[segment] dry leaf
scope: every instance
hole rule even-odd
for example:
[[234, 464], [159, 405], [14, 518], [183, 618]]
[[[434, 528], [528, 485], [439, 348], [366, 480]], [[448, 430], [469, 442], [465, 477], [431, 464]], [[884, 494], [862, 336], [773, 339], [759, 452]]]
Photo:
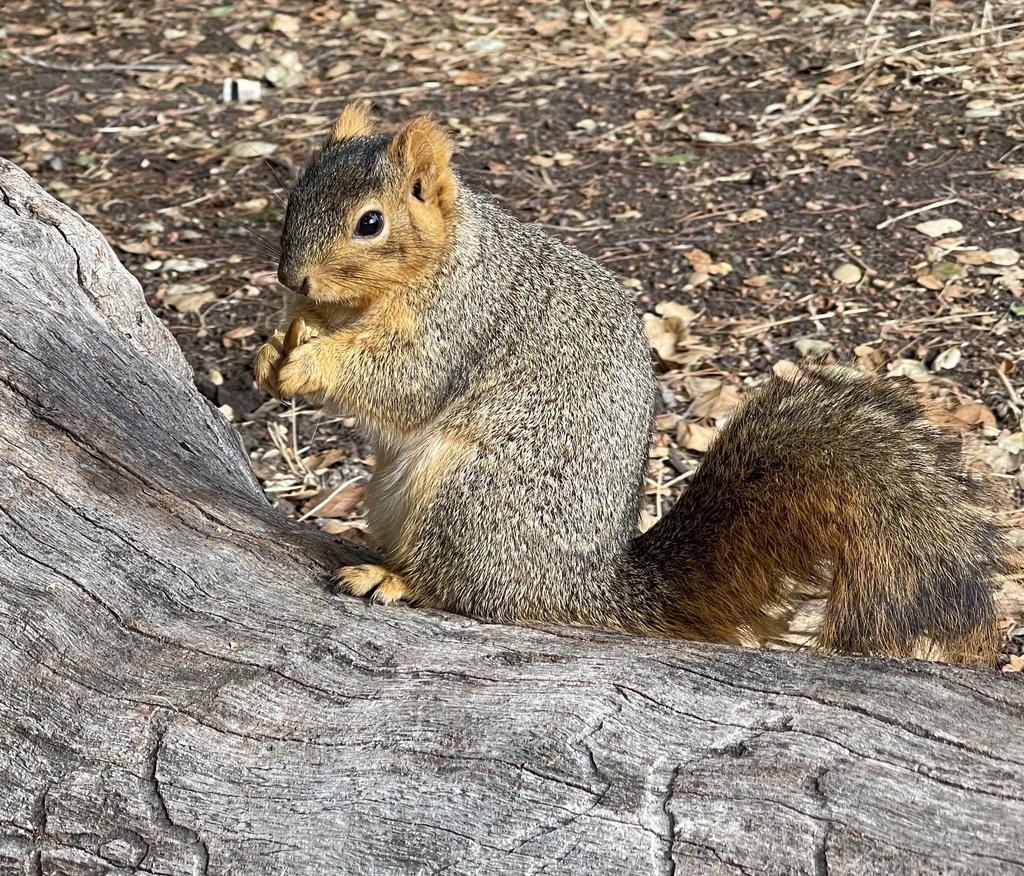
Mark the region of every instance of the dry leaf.
[[542, 37], [550, 37], [568, 28], [568, 23], [563, 19], [555, 19], [541, 18], [533, 24], [533, 31]]
[[290, 37], [294, 37], [300, 32], [301, 24], [301, 19], [294, 16], [281, 13], [278, 13], [273, 15], [267, 25], [267, 30], [273, 32], [278, 32]]
[[983, 404], [975, 402], [969, 402], [959, 406], [954, 412], [954, 417], [968, 425], [975, 426], [979, 425], [995, 427], [996, 419], [992, 411]]
[[351, 72], [352, 66], [350, 62], [346, 61], [340, 61], [333, 64], [325, 71], [324, 78], [329, 81], [339, 78]]
[[945, 282], [937, 277], [933, 274], [924, 274], [916, 278], [918, 284], [930, 290], [937, 291], [941, 290], [945, 287]]
[[351, 451], [346, 449], [334, 448], [321, 453], [306, 457], [302, 461], [305, 468], [310, 471], [314, 471], [327, 468], [336, 463], [347, 459], [351, 457]]
[[489, 74], [481, 71], [459, 71], [451, 75], [450, 82], [454, 85], [462, 87], [471, 86], [485, 85], [490, 81], [491, 77]]
[[343, 487], [322, 491], [305, 502], [301, 507], [301, 514], [319, 518], [330, 518], [342, 517], [352, 511], [355, 506], [361, 502], [366, 486], [362, 484], [349, 484]]
[[999, 474], [1010, 474], [1019, 470], [1024, 459], [1024, 449], [1018, 443], [1008, 439], [1000, 439], [996, 444], [987, 448], [982, 452], [982, 456], [993, 471]]
[[685, 256], [695, 271], [707, 273], [712, 263], [711, 257], [705, 252], [699, 249], [694, 249]]
[[733, 385], [721, 384], [716, 388], [698, 397], [691, 408], [692, 415], [701, 419], [709, 419], [717, 421], [731, 414], [739, 403], [739, 398], [737, 390]]
[[319, 527], [322, 531], [335, 536], [340, 539], [351, 542], [364, 547], [374, 548], [365, 529], [358, 526], [353, 526], [350, 521], [332, 519], [328, 519]]
[[208, 262], [200, 258], [171, 258], [164, 261], [161, 269], [165, 271], [171, 271], [179, 273], [188, 273], [206, 270], [209, 266]]
[[684, 448], [701, 453], [706, 452], [708, 448], [716, 436], [718, 431], [716, 427], [684, 422], [679, 424], [676, 436], [676, 443]]
[[780, 360], [773, 364], [772, 369], [773, 373], [778, 377], [784, 379], [796, 379], [800, 376], [801, 372], [798, 365], [788, 360]]
[[677, 335], [670, 327], [667, 320], [647, 312], [643, 317], [643, 329], [648, 342], [662, 360], [666, 362], [671, 362], [675, 354]]
[[1010, 654], [1012, 655], [1008, 655], [1008, 662], [1000, 668], [1003, 673], [1018, 673], [1024, 671], [1024, 661], [1019, 656]]
[[1004, 247], [990, 250], [988, 254], [991, 263], [996, 265], [1005, 267], [1014, 266], [1019, 262], [1020, 258], [1019, 254], [1013, 249]]
[[833, 349], [833, 344], [824, 340], [812, 338], [802, 338], [794, 341], [793, 345], [803, 357], [815, 357], [823, 355]]
[[759, 208], [752, 208], [745, 211], [738, 216], [736, 221], [742, 224], [746, 224], [760, 221], [767, 218], [768, 214], [766, 210]]
[[914, 226], [916, 230], [925, 235], [932, 238], [937, 238], [960, 231], [963, 227], [962, 223], [957, 220], [950, 218], [935, 218], [920, 223]]
[[936, 371], [943, 370], [951, 370], [957, 367], [961, 360], [962, 355], [959, 347], [951, 347], [938, 355], [933, 362], [933, 367]]
[[958, 262], [962, 264], [974, 266], [982, 265], [991, 263], [991, 259], [989, 253], [983, 250], [970, 250], [956, 253], [955, 257]]
[[933, 376], [924, 365], [920, 361], [911, 359], [899, 359], [892, 363], [888, 369], [889, 374], [894, 377], [901, 376], [906, 377], [915, 382], [925, 383], [933, 380]]
[[127, 253], [139, 255], [150, 255], [153, 251], [153, 245], [147, 240], [133, 242], [115, 243], [115, 246], [122, 251]]
[[655, 306], [655, 311], [664, 318], [670, 321], [670, 325], [676, 332], [685, 331], [696, 317], [696, 313], [690, 308], [672, 301], [664, 301]]
[[206, 305], [218, 299], [216, 293], [211, 290], [198, 287], [193, 290], [173, 293], [169, 291], [163, 295], [163, 301], [178, 312], [198, 312]]
[[644, 45], [650, 40], [650, 29], [635, 17], [625, 17], [611, 26], [608, 33], [614, 42], [626, 42], [636, 45]]
[[264, 157], [273, 153], [278, 149], [278, 144], [266, 141], [250, 140], [243, 140], [235, 143], [229, 148], [228, 153], [231, 157], [245, 159], [257, 158]]

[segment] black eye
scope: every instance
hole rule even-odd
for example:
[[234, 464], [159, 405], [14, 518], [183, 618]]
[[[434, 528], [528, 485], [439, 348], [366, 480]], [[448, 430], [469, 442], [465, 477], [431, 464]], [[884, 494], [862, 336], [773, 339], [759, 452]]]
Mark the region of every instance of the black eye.
[[378, 210], [369, 210], [361, 216], [357, 223], [354, 233], [354, 237], [371, 238], [378, 236], [382, 231], [384, 227], [384, 215]]

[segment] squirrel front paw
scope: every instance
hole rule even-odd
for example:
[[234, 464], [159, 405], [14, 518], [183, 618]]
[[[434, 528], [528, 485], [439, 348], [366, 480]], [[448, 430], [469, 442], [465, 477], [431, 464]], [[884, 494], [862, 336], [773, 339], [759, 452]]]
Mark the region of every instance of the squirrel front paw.
[[280, 331], [276, 331], [258, 351], [253, 362], [254, 377], [259, 388], [277, 398], [282, 398], [278, 388], [277, 373], [283, 357], [283, 343], [285, 335]]
[[278, 363], [275, 378], [280, 398], [305, 398], [317, 403], [323, 403], [324, 393], [328, 385], [324, 365], [322, 342], [312, 338], [286, 353]]
[[293, 358], [292, 354], [317, 335], [309, 328], [303, 319], [297, 317], [290, 324], [286, 333], [277, 329], [256, 354], [253, 365], [256, 382], [259, 387], [277, 398], [289, 398], [312, 391], [296, 385], [295, 377], [288, 381], [288, 387], [283, 386], [280, 373], [284, 365]]

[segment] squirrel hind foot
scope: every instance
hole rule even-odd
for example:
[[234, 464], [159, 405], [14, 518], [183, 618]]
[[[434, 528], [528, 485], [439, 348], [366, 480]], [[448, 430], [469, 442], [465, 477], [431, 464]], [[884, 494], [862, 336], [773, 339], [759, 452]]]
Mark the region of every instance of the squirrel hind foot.
[[412, 598], [412, 593], [402, 576], [383, 566], [372, 564], [343, 567], [336, 574], [333, 588], [336, 592], [361, 597], [369, 595], [372, 602], [387, 605], [404, 600], [409, 602]]

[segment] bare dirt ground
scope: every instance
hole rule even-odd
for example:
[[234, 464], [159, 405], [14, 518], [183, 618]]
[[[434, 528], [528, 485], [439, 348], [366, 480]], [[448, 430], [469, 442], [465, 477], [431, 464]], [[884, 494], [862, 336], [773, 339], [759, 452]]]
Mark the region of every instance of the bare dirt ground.
[[[225, 3], [6, 0], [0, 24], [0, 151], [102, 229], [188, 355], [200, 390], [236, 423], [264, 487], [281, 510], [350, 537], [360, 537], [360, 493], [370, 460], [351, 424], [269, 401], [254, 389], [248, 364], [283, 303], [271, 254], [289, 182], [347, 99], [369, 96], [389, 124], [426, 110], [447, 122], [460, 147], [462, 173], [525, 220], [539, 222], [613, 269], [633, 292], [662, 361], [665, 405], [651, 453], [648, 509], [657, 515], [684, 485], [709, 437], [747, 387], [804, 356], [833, 357], [906, 374], [962, 422], [968, 442], [1003, 502], [998, 512], [1024, 547], [1024, 363], [1024, 5], [1020, 2], [817, 3], [794, 0], [727, 0], [721, 3], [590, 0], [563, 4], [487, 2]], [[261, 98], [247, 103], [221, 99], [225, 77], [261, 82]], [[1007, 581], [1000, 603], [1006, 627], [1024, 611], [1019, 574]], [[1023, 667], [1011, 642], [1007, 670]]]

